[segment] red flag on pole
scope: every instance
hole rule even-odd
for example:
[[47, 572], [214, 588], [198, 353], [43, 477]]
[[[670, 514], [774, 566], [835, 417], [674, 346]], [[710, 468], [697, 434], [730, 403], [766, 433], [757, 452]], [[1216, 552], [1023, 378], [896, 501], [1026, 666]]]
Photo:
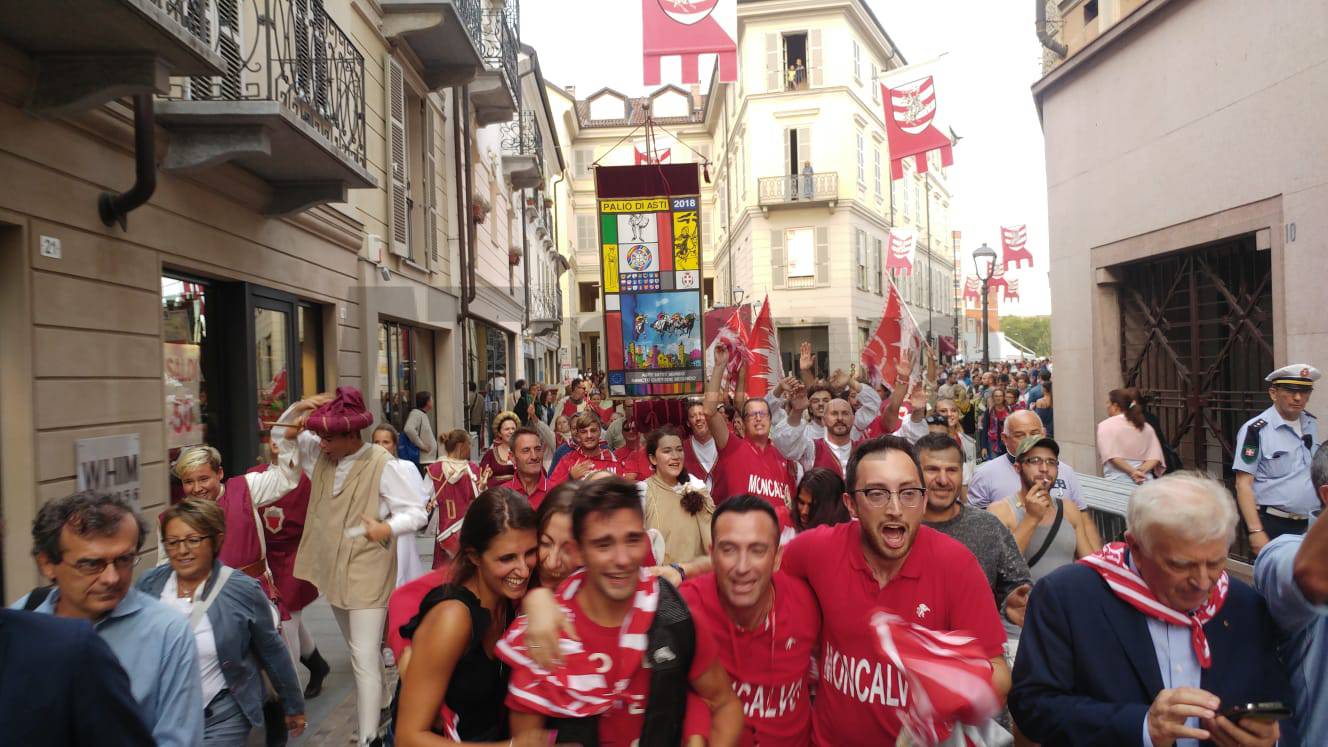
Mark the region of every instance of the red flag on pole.
[[747, 384], [747, 393], [749, 397], [763, 397], [774, 388], [782, 376], [782, 365], [777, 337], [772, 320], [769, 300], [767, 296], [754, 323], [748, 339], [748, 346], [752, 357], [748, 367]]
[[689, 84], [700, 83], [700, 56], [706, 54], [716, 54], [718, 59], [718, 78], [720, 82], [735, 82], [738, 76], [736, 0], [642, 0], [642, 25], [643, 83], [648, 86], [660, 85], [661, 79], [661, 62], [664, 57], [681, 57], [682, 83]]
[[[915, 323], [900, 298], [896, 287], [891, 283], [890, 294], [883, 316], [875, 332], [869, 340], [860, 357], [863, 368], [868, 372], [870, 381], [874, 386], [884, 379], [893, 380], [903, 350], [919, 351], [922, 345], [922, 338]], [[921, 356], [915, 355], [914, 362], [915, 376], [921, 361]]]
[[[714, 337], [707, 346], [705, 354], [706, 367], [708, 371], [714, 369], [714, 351], [722, 346], [729, 352], [727, 368], [727, 385], [724, 389], [730, 396], [734, 394], [739, 371], [743, 363], [751, 361], [751, 353], [748, 347], [749, 330], [743, 312], [750, 317], [750, 306], [728, 308], [727, 320], [713, 333]], [[707, 323], [710, 316], [712, 312], [708, 312]], [[707, 334], [711, 330], [707, 325]]]
[[927, 153], [939, 149], [942, 167], [953, 164], [952, 141], [936, 125], [938, 99], [934, 75], [921, 73], [920, 68], [934, 66], [929, 64], [909, 67], [892, 77], [891, 81], [881, 83], [884, 112], [891, 163], [891, 179], [896, 180], [903, 178], [903, 159], [913, 157], [918, 174], [928, 171]]

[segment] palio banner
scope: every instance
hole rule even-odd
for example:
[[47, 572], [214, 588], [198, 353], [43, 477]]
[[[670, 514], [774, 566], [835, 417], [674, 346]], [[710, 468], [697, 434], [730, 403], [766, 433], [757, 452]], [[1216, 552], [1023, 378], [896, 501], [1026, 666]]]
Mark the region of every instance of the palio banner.
[[701, 224], [698, 165], [683, 164], [601, 167], [596, 170], [601, 258], [604, 330], [607, 360], [606, 371], [610, 396], [657, 396], [697, 394], [704, 390]]

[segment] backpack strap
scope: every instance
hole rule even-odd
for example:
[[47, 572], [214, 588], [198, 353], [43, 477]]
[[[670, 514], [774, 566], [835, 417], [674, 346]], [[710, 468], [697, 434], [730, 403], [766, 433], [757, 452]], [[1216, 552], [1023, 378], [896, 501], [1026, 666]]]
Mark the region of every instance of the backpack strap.
[[222, 588], [235, 569], [222, 565], [216, 580], [211, 586], [210, 593], [196, 599], [190, 612], [190, 630], [196, 630], [212, 604], [220, 594]]
[[55, 587], [53, 586], [47, 586], [34, 588], [27, 597], [22, 609], [26, 611], [35, 611], [49, 596]]
[[1042, 545], [1038, 550], [1028, 561], [1028, 567], [1031, 568], [1040, 560], [1054, 542], [1064, 518], [1064, 499], [1054, 501], [1056, 504], [1056, 514]]

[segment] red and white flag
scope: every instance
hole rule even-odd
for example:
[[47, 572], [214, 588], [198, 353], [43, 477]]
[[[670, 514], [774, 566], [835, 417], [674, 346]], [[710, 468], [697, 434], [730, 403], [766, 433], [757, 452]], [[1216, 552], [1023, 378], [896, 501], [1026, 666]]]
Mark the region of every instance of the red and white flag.
[[919, 376], [922, 356], [916, 354], [922, 347], [923, 341], [916, 324], [900, 298], [897, 288], [891, 282], [889, 297], [881, 321], [861, 354], [860, 361], [869, 376], [869, 380], [874, 386], [884, 380], [894, 380], [899, 361], [904, 350], [914, 350], [914, 372], [911, 380]]
[[665, 164], [671, 162], [671, 148], [656, 148], [653, 155], [649, 152], [650, 144], [642, 143], [640, 144], [634, 144], [634, 165], [653, 164]]
[[885, 269], [889, 271], [893, 270], [902, 275], [913, 275], [913, 260], [915, 255], [917, 232], [912, 228], [890, 228], [888, 234], [888, 251]]
[[1010, 739], [990, 721], [1002, 708], [992, 682], [993, 667], [977, 639], [966, 632], [931, 630], [888, 612], [878, 609], [871, 618], [878, 651], [906, 679], [909, 694], [907, 705], [900, 714], [902, 724], [916, 745], [986, 745]]
[[1018, 279], [1009, 279], [1005, 285], [1002, 300], [1016, 302], [1020, 300], [1019, 289], [1019, 283]]
[[1013, 263], [1015, 269], [1021, 269], [1024, 261], [1028, 262], [1028, 267], [1033, 267], [1033, 257], [1026, 247], [1027, 241], [1027, 225], [1016, 225], [1016, 226], [1001, 226], [1002, 244], [1002, 263], [1003, 269], [1008, 270]]
[[737, 0], [642, 0], [642, 31], [643, 81], [646, 86], [660, 85], [661, 79], [661, 60], [666, 57], [679, 57], [681, 61], [681, 82], [687, 84], [700, 83], [700, 56], [706, 54], [716, 54], [718, 59], [718, 81], [723, 82], [736, 82], [738, 73], [737, 50]]
[[942, 166], [949, 166], [953, 164], [952, 140], [941, 130], [941, 123], [945, 121], [942, 106], [936, 79], [942, 58], [893, 71], [881, 84], [888, 143], [891, 160], [891, 179], [895, 180], [903, 178], [903, 158], [914, 158], [917, 173], [928, 171], [927, 154], [934, 150], [939, 151]]
[[963, 300], [967, 302], [971, 301], [974, 306], [981, 306], [981, 283], [976, 277], [968, 276], [965, 281], [963, 293]]
[[773, 390], [782, 377], [782, 364], [776, 331], [772, 321], [769, 298], [767, 296], [753, 325], [748, 338], [748, 347], [751, 352], [751, 359], [748, 367], [746, 383], [748, 397], [763, 397]]
[[[1004, 265], [996, 261], [993, 265], [991, 278], [989, 282], [989, 287], [993, 290], [1007, 290], [1010, 281], [1006, 276], [1006, 270]], [[1000, 296], [994, 296], [992, 301], [994, 301]]]
[[[747, 345], [750, 332], [744, 319], [743, 307], [731, 308], [727, 320], [719, 327], [705, 352], [706, 371], [713, 371], [715, 363], [715, 350], [721, 347], [725, 348], [729, 354], [725, 379], [727, 383], [724, 390], [731, 396], [735, 393], [738, 376], [741, 366], [751, 361], [751, 352]], [[749, 306], [745, 309], [750, 316]]]

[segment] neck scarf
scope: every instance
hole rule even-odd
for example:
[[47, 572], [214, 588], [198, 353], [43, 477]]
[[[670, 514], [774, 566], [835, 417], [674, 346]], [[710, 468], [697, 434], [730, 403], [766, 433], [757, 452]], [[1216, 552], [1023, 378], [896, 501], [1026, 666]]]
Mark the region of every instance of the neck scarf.
[[1106, 544], [1100, 552], [1076, 561], [1092, 568], [1100, 574], [1109, 587], [1118, 597], [1145, 615], [1170, 624], [1189, 628], [1193, 647], [1201, 668], [1206, 669], [1211, 666], [1211, 652], [1202, 626], [1215, 617], [1225, 603], [1229, 587], [1229, 578], [1225, 570], [1213, 586], [1206, 603], [1192, 614], [1181, 613], [1159, 602], [1140, 576], [1128, 566], [1128, 547], [1123, 541]]
[[[648, 641], [647, 636], [659, 601], [657, 580], [642, 567], [632, 605], [620, 627], [617, 652], [586, 651], [582, 643], [561, 635], [559, 643], [565, 663], [555, 671], [544, 670], [530, 658], [525, 638], [526, 616], [520, 616], [496, 647], [496, 654], [512, 667], [508, 697], [524, 708], [551, 717], [583, 718], [599, 715], [608, 711], [627, 689], [636, 670], [641, 668]], [[581, 610], [573, 599], [585, 580], [585, 569], [579, 569], [566, 579], [555, 594], [563, 611], [573, 623]], [[607, 673], [600, 673], [603, 654], [609, 654], [614, 667]]]

